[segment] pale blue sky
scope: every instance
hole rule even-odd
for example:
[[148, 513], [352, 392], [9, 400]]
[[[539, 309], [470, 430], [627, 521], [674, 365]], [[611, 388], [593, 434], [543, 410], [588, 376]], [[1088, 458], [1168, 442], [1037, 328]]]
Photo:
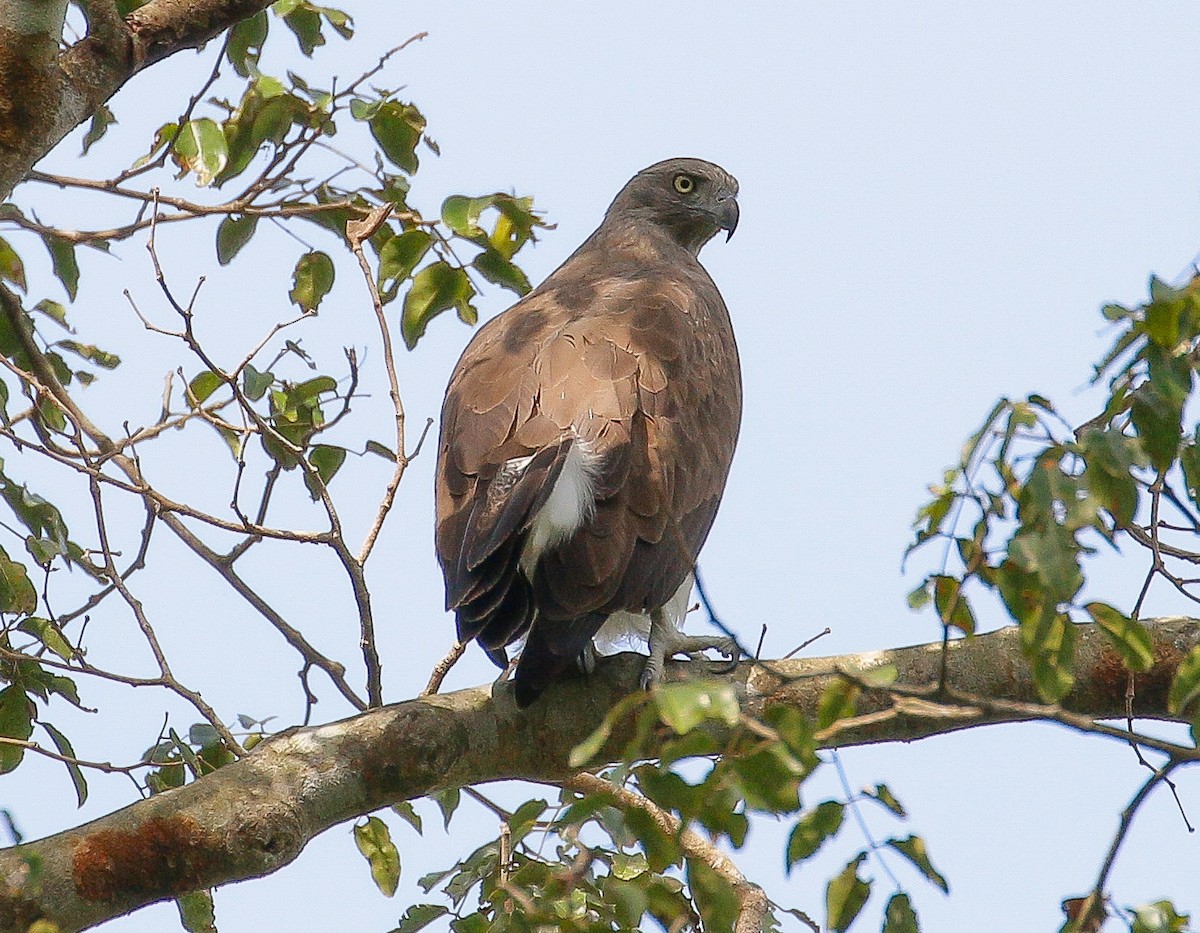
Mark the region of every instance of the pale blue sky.
[[[742, 223], [731, 243], [713, 242], [702, 257], [731, 306], [747, 384], [744, 430], [724, 506], [701, 562], [712, 597], [728, 622], [751, 644], [767, 622], [767, 654], [781, 653], [828, 625], [819, 653], [862, 651], [929, 640], [938, 634], [932, 618], [910, 615], [902, 597], [920, 578], [898, 568], [915, 508], [999, 394], [1045, 393], [1077, 421], [1095, 413], [1096, 396], [1080, 391], [1107, 339], [1096, 309], [1107, 300], [1137, 301], [1151, 272], [1173, 280], [1200, 249], [1196, 8], [1193, 4], [721, 3], [418, 3], [349, 5], [361, 34], [349, 47], [334, 41], [304, 73], [353, 75], [412, 32], [431, 35], [398, 57], [377, 83], [400, 86], [424, 109], [443, 156], [424, 158], [413, 200], [431, 213], [451, 191], [531, 193], [556, 226], [522, 260], [534, 281], [545, 276], [593, 229], [614, 193], [637, 169], [667, 156], [696, 155], [719, 162], [740, 179]], [[843, 753], [854, 786], [886, 781], [912, 813], [900, 827], [868, 814], [877, 835], [920, 833], [953, 889], [946, 899], [891, 859], [929, 931], [1057, 930], [1060, 900], [1090, 887], [1121, 808], [1145, 776], [1128, 749], [1048, 727], [1008, 727]], [[401, 824], [394, 831], [406, 869], [395, 901], [378, 896], [345, 828], [328, 832], [282, 873], [217, 893], [221, 930], [389, 929], [418, 894], [414, 881], [495, 827], [466, 803], [450, 842], [431, 818], [423, 841]], [[182, 560], [141, 582], [185, 680], [194, 680], [221, 712], [294, 719], [301, 712], [292, 658], [243, 606]], [[414, 463], [371, 573], [389, 701], [413, 696], [453, 638], [431, 549], [431, 454]], [[267, 229], [252, 245], [253, 264], [218, 270], [206, 231], [197, 251], [195, 229], [164, 235], [163, 255], [184, 291], [197, 273], [210, 275], [200, 304], [201, 331], [232, 358], [281, 316], [296, 243]], [[144, 310], [167, 322], [139, 242], [128, 245], [121, 265], [88, 263], [79, 314], [95, 340], [132, 341], [129, 372], [101, 380], [88, 402], [144, 396], [133, 422], [156, 416], [162, 375], [183, 359], [178, 348], [143, 333], [119, 294], [128, 286]], [[1110, 885], [1120, 905], [1167, 896], [1200, 914], [1194, 870], [1200, 842], [1186, 833], [1168, 793], [1156, 793], [1133, 832]], [[311, 556], [285, 564], [265, 550], [255, 567], [290, 620], [353, 665], [356, 631], [344, 584], [320, 593]], [[113, 102], [129, 145], [105, 144], [97, 164], [138, 149], [155, 125], [173, 117], [216, 49], [151, 68]], [[823, 883], [863, 841], [849, 823], [830, 851], [785, 881], [780, 870], [786, 826], [760, 826], [739, 862], [780, 901], [824, 917]], [[441, 318], [415, 353], [402, 358], [402, 385], [412, 426], [436, 414], [445, 381], [470, 332]], [[34, 762], [5, 780], [5, 802], [31, 837], [80, 822], [62, 770]], [[299, 335], [333, 365], [344, 343], [368, 343], [372, 328], [361, 284], [345, 265], [330, 303]], [[161, 477], [221, 502], [228, 487], [205, 476], [212, 459], [176, 452], [146, 456]], [[162, 698], [126, 696], [124, 758], [138, 755], [161, 722]], [[1139, 556], [1130, 567], [1109, 561], [1094, 591], [1128, 608], [1144, 570]], [[88, 818], [129, 800], [128, 783], [94, 778]], [[174, 908], [162, 905], [111, 925], [122, 933], [171, 929]], [[77, 750], [86, 757], [123, 757], [82, 717], [74, 717]], [[494, 669], [474, 650], [451, 674], [449, 688], [484, 682]], [[71, 221], [59, 196], [30, 187], [19, 194], [51, 220]], [[1193, 821], [1200, 820], [1200, 779], [1185, 771], [1178, 786]], [[390, 429], [383, 392], [361, 410], [385, 440]], [[889, 883], [874, 864], [878, 893], [859, 929], [874, 929]], [[386, 464], [355, 464], [364, 491], [382, 487]], [[46, 165], [56, 171], [101, 171], [77, 164], [70, 141]], [[353, 529], [363, 526], [366, 504], [338, 484]], [[349, 712], [326, 689], [317, 715], [332, 720]], [[832, 769], [808, 794], [839, 794]], [[126, 650], [115, 606], [111, 657]], [[1152, 593], [1150, 611], [1179, 611], [1180, 604]], [[483, 303], [490, 313], [508, 304], [498, 292]]]

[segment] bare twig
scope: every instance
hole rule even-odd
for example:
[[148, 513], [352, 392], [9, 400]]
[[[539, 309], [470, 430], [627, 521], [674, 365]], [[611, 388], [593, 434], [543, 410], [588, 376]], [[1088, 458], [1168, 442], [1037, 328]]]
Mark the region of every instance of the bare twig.
[[462, 656], [466, 650], [467, 642], [457, 641], [450, 650], [435, 667], [431, 673], [428, 683], [419, 696], [424, 697], [436, 694], [439, 690], [447, 674]]
[[815, 642], [822, 637], [831, 634], [831, 628], [827, 627], [821, 631], [806, 640], [783, 656], [783, 660], [789, 659]]
[[396, 368], [394, 351], [389, 327], [375, 278], [362, 247], [363, 240], [367, 239], [385, 222], [392, 210], [392, 205], [388, 204], [374, 210], [362, 221], [352, 221], [347, 224], [347, 237], [361, 269], [371, 298], [381, 339], [382, 353], [389, 386], [389, 396], [392, 402], [394, 419], [396, 464], [379, 505], [375, 518], [359, 551], [357, 559], [360, 564], [366, 563], [385, 521], [392, 508], [399, 486], [409, 462], [405, 452], [405, 413]]

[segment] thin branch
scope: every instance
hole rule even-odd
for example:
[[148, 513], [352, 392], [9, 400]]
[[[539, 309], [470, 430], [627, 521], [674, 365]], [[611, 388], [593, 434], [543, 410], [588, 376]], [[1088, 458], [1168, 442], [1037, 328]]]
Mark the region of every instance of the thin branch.
[[163, 681], [167, 687], [189, 702], [210, 724], [218, 734], [230, 753], [239, 758], [245, 752], [217, 714], [198, 692], [186, 687], [175, 678], [142, 604], [131, 592], [113, 562], [113, 549], [109, 541], [100, 485], [93, 476], [89, 485], [92, 498], [101, 550], [105, 563], [106, 574], [131, 611], [153, 655]]
[[367, 561], [384, 523], [394, 504], [396, 494], [410, 459], [405, 454], [405, 413], [396, 368], [394, 351], [389, 327], [375, 278], [362, 247], [362, 242], [375, 233], [393, 211], [390, 203], [372, 211], [364, 220], [347, 222], [346, 232], [351, 248], [357, 259], [370, 295], [380, 335], [382, 353], [389, 386], [389, 395], [393, 408], [396, 462], [392, 477], [388, 483], [372, 524], [360, 549], [357, 559], [360, 565]]
[[1118, 827], [1092, 890], [1082, 906], [1080, 914], [1085, 917], [1097, 910], [1103, 910], [1104, 890], [1120, 849], [1132, 825], [1134, 816], [1154, 788], [1161, 782], [1165, 781], [1173, 770], [1184, 762], [1176, 757], [1171, 757], [1145, 781], [1122, 812]]
[[32, 740], [23, 740], [6, 736], [0, 736], [0, 745], [19, 747], [52, 760], [105, 773], [130, 773], [142, 769], [158, 767], [158, 763], [142, 762], [129, 765], [117, 765], [110, 762], [91, 761], [63, 754], [47, 748]]
[[463, 655], [469, 642], [457, 641], [450, 650], [438, 663], [433, 670], [426, 686], [419, 696], [425, 697], [437, 694], [445, 678], [451, 669]]

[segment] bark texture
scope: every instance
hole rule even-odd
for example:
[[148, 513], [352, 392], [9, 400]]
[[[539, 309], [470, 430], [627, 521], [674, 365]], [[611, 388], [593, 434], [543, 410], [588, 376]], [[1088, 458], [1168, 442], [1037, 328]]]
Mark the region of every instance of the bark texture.
[[241, 20], [267, 7], [271, 0], [152, 0], [122, 20], [116, 13], [113, 0], [89, 0], [89, 32], [85, 38], [64, 50], [59, 49], [67, 3], [48, 0], [2, 0], [0, 23], [0, 200], [6, 199], [31, 168], [72, 130], [89, 117], [138, 71], [182, 49], [197, 47]]
[[[604, 661], [593, 676], [558, 682], [533, 707], [518, 710], [509, 685], [484, 686], [392, 705], [324, 726], [291, 730], [262, 743], [252, 754], [190, 784], [136, 803], [87, 825], [0, 852], [0, 933], [24, 931], [35, 918], [51, 919], [63, 933], [84, 929], [146, 905], [188, 892], [271, 873], [294, 859], [310, 839], [326, 829], [371, 810], [448, 787], [510, 779], [556, 782], [569, 777], [568, 753], [594, 730], [614, 703], [636, 688], [643, 658], [626, 654]], [[952, 643], [947, 667], [952, 688], [997, 702], [956, 709], [919, 701], [896, 703], [885, 691], [864, 691], [858, 717], [829, 735], [826, 744], [839, 746], [906, 740], [997, 722], [1054, 717], [1038, 701], [1014, 628]], [[812, 714], [826, 685], [841, 671], [865, 671], [882, 664], [895, 664], [901, 685], [919, 687], [936, 683], [940, 666], [939, 643], [854, 656], [742, 664], [725, 676], [737, 686], [746, 713], [755, 714], [782, 703]], [[1124, 716], [1127, 670], [1095, 626], [1078, 626], [1076, 689], [1065, 699], [1062, 709], [1094, 720]], [[1150, 622], [1156, 666], [1136, 680], [1135, 714], [1141, 718], [1168, 719], [1166, 693], [1180, 663], [1200, 640], [1200, 621], [1171, 617]], [[630, 738], [617, 732], [609, 748], [618, 749]], [[669, 677], [684, 676], [685, 665], [671, 665]]]

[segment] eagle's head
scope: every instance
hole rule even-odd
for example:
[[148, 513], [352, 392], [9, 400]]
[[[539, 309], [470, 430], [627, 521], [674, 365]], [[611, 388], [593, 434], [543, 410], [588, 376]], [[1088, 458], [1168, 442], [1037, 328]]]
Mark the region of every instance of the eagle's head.
[[606, 223], [631, 220], [648, 221], [665, 232], [680, 245], [695, 254], [721, 229], [731, 237], [738, 223], [737, 180], [717, 164], [694, 158], [674, 158], [651, 165], [634, 176], [616, 196], [606, 215]]

